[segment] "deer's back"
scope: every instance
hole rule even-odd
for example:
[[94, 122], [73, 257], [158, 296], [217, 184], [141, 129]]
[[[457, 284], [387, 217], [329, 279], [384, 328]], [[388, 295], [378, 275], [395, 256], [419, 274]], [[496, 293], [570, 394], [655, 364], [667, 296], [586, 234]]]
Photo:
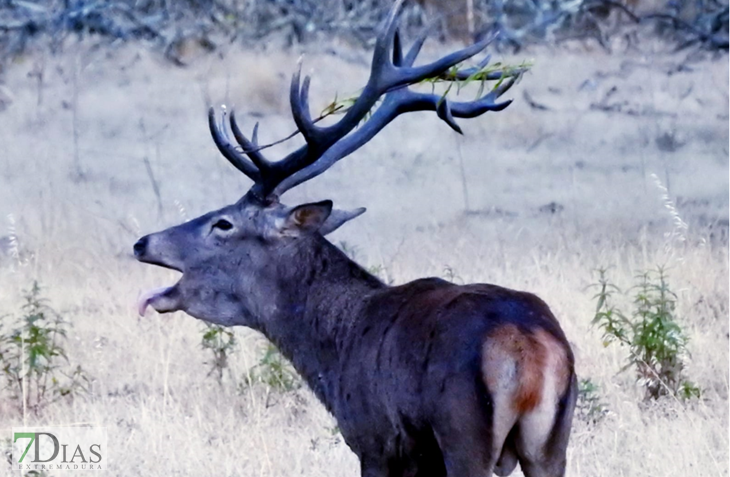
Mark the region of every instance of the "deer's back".
[[[500, 386], [511, 386], [510, 378], [505, 381], [504, 368], [507, 359], [513, 368], [533, 368], [532, 375], [519, 371], [526, 381], [521, 389], [509, 389], [508, 401], [523, 400], [511, 404], [517, 420], [519, 412], [534, 408], [542, 388], [542, 369], [551, 357], [544, 355], [557, 347], [563, 362], [556, 361], [563, 380], [569, 379], [573, 372], [573, 357], [564, 334], [546, 304], [535, 295], [486, 284], [456, 285], [434, 277], [374, 292], [368, 299], [352, 331], [342, 371], [340, 413], [335, 410], [346, 438], [349, 429], [356, 446], [373, 447], [434, 445], [434, 428], [439, 426], [476, 427], [476, 433], [483, 432], [486, 441], [494, 431], [491, 425], [494, 406], [499, 399]], [[547, 350], [541, 355], [529, 347], [534, 344]], [[408, 450], [402, 449], [390, 449], [400, 455]]]

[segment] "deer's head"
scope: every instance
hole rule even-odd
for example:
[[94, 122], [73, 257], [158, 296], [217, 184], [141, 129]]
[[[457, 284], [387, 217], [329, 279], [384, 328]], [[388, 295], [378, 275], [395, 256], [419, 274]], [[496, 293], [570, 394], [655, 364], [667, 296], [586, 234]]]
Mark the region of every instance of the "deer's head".
[[[278, 199], [288, 190], [322, 173], [338, 161], [358, 149], [400, 114], [417, 111], [433, 111], [455, 131], [462, 132], [453, 118], [472, 118], [489, 111], [501, 111], [511, 102], [494, 102], [518, 79], [520, 71], [484, 73], [483, 79], [498, 79], [509, 76], [481, 98], [470, 102], [453, 102], [441, 95], [411, 91], [409, 86], [431, 78], [440, 78], [446, 81], [464, 80], [484, 71], [489, 57], [476, 67], [454, 72], [453, 67], [483, 50], [493, 38], [489, 38], [426, 65], [413, 66], [426, 37], [424, 33], [407, 52], [403, 52], [397, 29], [397, 18], [401, 0], [392, 9], [376, 41], [370, 77], [361, 94], [348, 109], [340, 121], [330, 126], [318, 126], [311, 116], [308, 102], [309, 76], [301, 80], [300, 69], [293, 75], [290, 90], [290, 101], [295, 123], [306, 144], [280, 161], [271, 162], [265, 158], [256, 138], [256, 126], [250, 141], [241, 131], [232, 112], [228, 117], [224, 109], [220, 124], [212, 107], [209, 113], [209, 125], [215, 144], [226, 159], [254, 182], [250, 190], [236, 203], [172, 228], [142, 238], [133, 246], [137, 260], [181, 271], [182, 276], [178, 284], [144, 293], [140, 300], [140, 314], [150, 305], [160, 313], [182, 310], [195, 317], [214, 323], [252, 325], [272, 306], [276, 306], [276, 296], [281, 292], [281, 274], [295, 274], [297, 260], [306, 258], [307, 245], [322, 241], [322, 237], [365, 210], [335, 211], [330, 201], [288, 207]], [[236, 145], [230, 141], [227, 122]], [[369, 114], [379, 101], [379, 107]]]
[[[134, 252], [138, 260], [183, 272], [178, 284], [150, 291], [140, 298], [139, 312], [143, 315], [148, 305], [162, 313], [180, 310], [205, 321], [227, 325], [238, 324], [253, 325], [255, 318], [266, 314], [262, 307], [275, 305], [274, 297], [281, 277], [280, 266], [287, 265], [292, 273], [297, 273], [297, 255], [302, 245], [334, 230], [347, 221], [363, 213], [363, 208], [350, 211], [332, 210], [332, 201], [327, 201], [288, 207], [276, 201], [262, 202], [251, 194], [247, 194], [237, 203], [209, 213], [188, 222], [142, 238], [134, 245]], [[252, 299], [259, 296], [271, 298], [269, 302]]]

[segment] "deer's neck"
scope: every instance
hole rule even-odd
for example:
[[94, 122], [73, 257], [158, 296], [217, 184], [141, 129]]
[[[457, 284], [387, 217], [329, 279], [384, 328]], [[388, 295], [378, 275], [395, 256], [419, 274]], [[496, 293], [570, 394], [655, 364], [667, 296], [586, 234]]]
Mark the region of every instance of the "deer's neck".
[[361, 317], [361, 309], [368, 297], [375, 291], [387, 287], [380, 280], [370, 274], [322, 237], [313, 237], [311, 242], [296, 243], [289, 251], [277, 274], [280, 280], [276, 287], [280, 292], [276, 305], [260, 325], [262, 332], [280, 349], [327, 407], [331, 407], [332, 393], [341, 360], [340, 350]]

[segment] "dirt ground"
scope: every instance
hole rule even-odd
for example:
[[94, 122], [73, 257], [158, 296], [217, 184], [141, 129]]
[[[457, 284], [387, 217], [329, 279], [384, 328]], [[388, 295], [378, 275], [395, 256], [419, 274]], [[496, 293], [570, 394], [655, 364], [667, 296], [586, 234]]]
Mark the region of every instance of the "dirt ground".
[[[613, 55], [574, 44], [556, 48], [539, 47], [509, 57], [494, 52], [494, 61], [534, 60], [533, 70], [507, 95], [516, 101], [504, 111], [461, 122], [465, 135], [457, 136], [431, 113], [402, 116], [366, 146], [322, 176], [285, 195], [288, 204], [331, 198], [339, 208], [368, 207], [368, 212], [331, 236], [364, 264], [393, 284], [432, 274], [461, 282], [487, 282], [534, 292], [546, 300], [560, 320], [576, 352], [578, 375], [595, 383], [608, 414], [597, 424], [576, 420], [568, 455], [568, 476], [719, 476], [728, 474], [728, 56], [696, 52], [669, 53], [660, 44]], [[313, 73], [312, 105], [321, 109], [335, 96], [356, 93], [368, 74], [368, 54], [335, 43], [292, 52], [271, 46], [252, 51], [237, 46], [195, 58], [187, 68], [176, 67], [137, 45], [98, 48], [91, 44], [69, 45], [59, 57], [33, 52], [3, 67], [0, 81], [0, 315], [19, 316], [23, 290], [39, 279], [49, 303], [73, 324], [68, 341], [69, 361], [81, 364], [92, 378], [90, 395], [53, 404], [38, 415], [19, 415], [6, 389], [0, 396], [0, 436], [8, 436], [13, 425], [94, 423], [108, 427], [111, 476], [357, 475], [358, 463], [335, 429], [336, 424], [307, 389], [281, 393], [262, 384], [240, 388], [243, 375], [261, 359], [266, 340], [250, 330], [235, 329], [239, 345], [222, 386], [208, 376], [207, 355], [200, 345], [203, 324], [183, 314], [137, 318], [134, 303], [140, 290], [173, 282], [175, 273], [134, 262], [130, 248], [137, 238], [235, 201], [251, 184], [218, 154], [207, 131], [206, 110], [211, 103], [236, 107], [245, 129], [260, 121], [262, 143], [275, 140], [294, 130], [287, 103], [288, 80], [300, 53], [304, 53], [305, 72]], [[594, 268], [607, 267], [618, 286], [629, 288], [636, 273], [666, 264], [672, 289], [678, 293], [677, 316], [690, 339], [687, 375], [703, 389], [702, 399], [685, 404], [669, 398], [644, 407], [632, 372], [619, 373], [628, 351], [602, 345], [601, 332], [592, 328]], [[424, 52], [424, 60], [446, 52], [449, 46], [434, 44]], [[268, 157], [277, 158], [296, 144], [277, 147]]]

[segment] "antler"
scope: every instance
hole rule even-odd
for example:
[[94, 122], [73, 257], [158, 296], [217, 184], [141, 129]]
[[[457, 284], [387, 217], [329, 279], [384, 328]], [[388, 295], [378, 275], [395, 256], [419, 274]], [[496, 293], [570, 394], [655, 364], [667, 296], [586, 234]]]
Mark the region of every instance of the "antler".
[[[512, 100], [499, 103], [494, 102], [515, 83], [521, 71], [513, 72], [510, 78], [474, 102], [452, 102], [442, 96], [411, 91], [408, 87], [429, 78], [441, 77], [448, 80], [463, 79], [464, 74], [446, 75], [449, 69], [482, 51], [495, 37], [488, 38], [424, 66], [414, 66], [415, 60], [425, 41], [427, 34], [420, 36], [404, 57], [397, 29], [397, 15], [404, 0], [399, 0], [393, 7], [376, 41], [370, 77], [361, 94], [340, 121], [330, 126], [317, 126], [311, 116], [308, 101], [310, 77], [301, 78], [301, 61], [292, 79], [290, 90], [290, 102], [295, 124], [307, 143], [278, 162], [269, 162], [260, 151], [255, 138], [258, 125], [254, 128], [253, 140], [249, 141], [241, 132], [232, 111], [230, 115], [230, 129], [242, 152], [230, 142], [225, 125], [226, 113], [224, 109], [221, 124], [217, 126], [214, 109], [209, 110], [209, 124], [214, 141], [221, 153], [238, 169], [254, 181], [250, 193], [263, 200], [279, 197], [289, 189], [322, 173], [335, 163], [361, 147], [400, 114], [417, 111], [433, 111], [455, 131], [462, 133], [454, 118], [472, 118], [489, 111], [500, 111], [510, 104]], [[352, 132], [371, 111], [379, 99], [384, 96], [382, 104], [356, 131]], [[488, 57], [477, 68], [482, 69], [488, 61]], [[488, 75], [489, 80], [502, 77], [501, 72], [500, 76]]]

